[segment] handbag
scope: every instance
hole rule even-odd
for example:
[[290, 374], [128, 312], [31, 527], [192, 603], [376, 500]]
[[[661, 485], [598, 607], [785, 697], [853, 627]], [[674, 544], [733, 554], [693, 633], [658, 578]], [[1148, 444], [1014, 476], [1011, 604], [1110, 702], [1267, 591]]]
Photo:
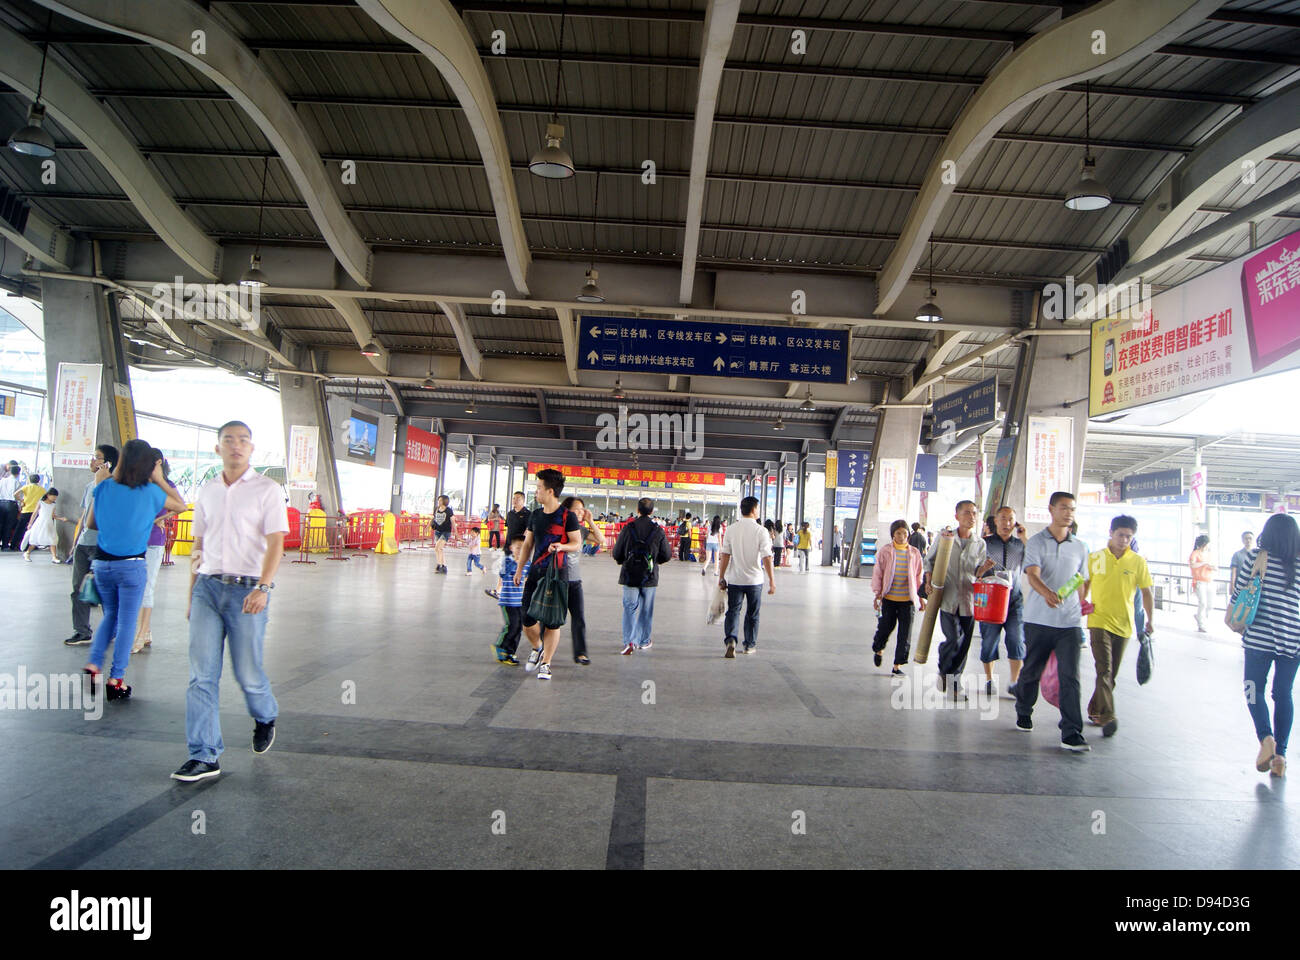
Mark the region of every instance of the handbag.
[[1054, 650], [1050, 655], [1040, 679], [1040, 691], [1044, 699], [1053, 706], [1059, 708], [1059, 674], [1056, 654]]
[[101, 605], [101, 599], [94, 584], [93, 573], [87, 573], [83, 579], [80, 587], [79, 598], [82, 602], [93, 606], [97, 606]]
[[1250, 579], [1246, 586], [1241, 589], [1225, 613], [1225, 625], [1236, 633], [1242, 634], [1251, 625], [1257, 612], [1263, 579], [1267, 569], [1267, 551], [1260, 549], [1252, 566]]
[[550, 563], [547, 567], [542, 579], [533, 592], [527, 612], [528, 616], [540, 623], [547, 629], [555, 629], [563, 626], [566, 621], [568, 608], [568, 581], [562, 577], [555, 563]]
[[1140, 685], [1147, 683], [1151, 677], [1153, 669], [1153, 648], [1152, 637], [1148, 632], [1141, 636], [1137, 662], [1137, 680]]

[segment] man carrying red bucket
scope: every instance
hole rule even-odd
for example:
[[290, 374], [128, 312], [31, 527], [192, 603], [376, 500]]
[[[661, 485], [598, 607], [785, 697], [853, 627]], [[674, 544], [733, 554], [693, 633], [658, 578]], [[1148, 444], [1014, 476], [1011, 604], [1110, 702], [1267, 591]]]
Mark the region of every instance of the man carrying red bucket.
[[994, 679], [994, 664], [999, 658], [999, 640], [1004, 637], [1010, 672], [1010, 684], [1004, 695], [1014, 698], [1014, 687], [1019, 675], [1025, 652], [1022, 609], [1023, 603], [1020, 581], [1027, 531], [1018, 523], [1013, 507], [1004, 506], [995, 513], [995, 534], [984, 538], [988, 559], [993, 562], [993, 570], [997, 580], [976, 583], [974, 587], [973, 612], [981, 635], [980, 659], [984, 667], [987, 695], [993, 695]]

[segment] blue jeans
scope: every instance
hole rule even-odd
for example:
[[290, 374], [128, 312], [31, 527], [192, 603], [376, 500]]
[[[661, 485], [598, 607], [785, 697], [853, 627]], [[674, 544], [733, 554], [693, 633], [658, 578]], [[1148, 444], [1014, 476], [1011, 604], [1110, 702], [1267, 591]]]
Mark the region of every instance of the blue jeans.
[[1025, 655], [1025, 644], [1022, 614], [1023, 600], [1021, 593], [1012, 594], [1009, 602], [1007, 618], [1004, 624], [978, 623], [981, 636], [980, 660], [985, 664], [999, 660], [998, 647], [999, 640], [1004, 634], [1008, 659], [1024, 661]]
[[[1284, 658], [1246, 648], [1244, 674], [1247, 703], [1259, 740], [1270, 735], [1275, 737], [1277, 754], [1285, 756], [1294, 716], [1292, 690], [1300, 662], [1300, 658]], [[1270, 668], [1274, 670], [1272, 692], [1274, 707], [1271, 727], [1268, 707], [1264, 701], [1264, 693]]]
[[622, 631], [624, 643], [645, 648], [651, 641], [651, 635], [655, 594], [658, 587], [633, 587], [624, 585], [623, 590], [623, 604]]
[[222, 670], [225, 640], [229, 640], [230, 655], [236, 679], [244, 693], [250, 715], [258, 722], [266, 723], [277, 719], [278, 707], [262, 665], [264, 636], [270, 607], [257, 614], [243, 614], [242, 605], [251, 588], [234, 584], [224, 584], [217, 578], [201, 575], [195, 581], [190, 619], [190, 676], [186, 704], [186, 731], [190, 759], [213, 763], [224, 749], [219, 721], [219, 684]]
[[122, 679], [128, 664], [147, 578], [147, 563], [142, 557], [115, 561], [93, 560], [92, 567], [95, 587], [100, 595], [104, 616], [95, 632], [88, 662], [101, 668], [110, 641], [114, 641], [114, 655], [109, 675], [110, 679]]
[[728, 603], [724, 621], [724, 642], [734, 643], [737, 638], [736, 630], [740, 612], [741, 600], [745, 600], [744, 643], [745, 649], [751, 649], [756, 645], [763, 585], [727, 585]]
[[469, 554], [467, 557], [467, 573], [472, 572], [473, 566], [477, 565], [480, 571], [484, 571], [485, 573], [479, 554]]

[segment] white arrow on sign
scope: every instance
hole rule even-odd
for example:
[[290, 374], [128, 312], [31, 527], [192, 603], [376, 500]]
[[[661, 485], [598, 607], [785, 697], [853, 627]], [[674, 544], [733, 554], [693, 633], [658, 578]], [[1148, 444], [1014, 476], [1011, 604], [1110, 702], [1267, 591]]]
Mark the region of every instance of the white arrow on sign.
[[727, 338], [725, 334], [719, 331], [716, 335], [716, 343], [722, 344], [727, 342]]
[[596, 363], [599, 358], [599, 356], [597, 352], [593, 350], [588, 355], [589, 362]]
[[598, 327], [592, 327], [590, 332], [593, 337], [599, 337], [600, 333], [600, 329]]
[[713, 365], [716, 370], [720, 371], [725, 367], [725, 363], [719, 355], [715, 360]]

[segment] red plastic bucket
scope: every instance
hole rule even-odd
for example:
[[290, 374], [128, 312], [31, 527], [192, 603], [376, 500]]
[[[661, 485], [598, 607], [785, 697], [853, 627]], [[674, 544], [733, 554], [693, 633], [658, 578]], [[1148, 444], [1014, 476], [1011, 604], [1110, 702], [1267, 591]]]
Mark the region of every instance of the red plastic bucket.
[[975, 621], [996, 624], [1004, 624], [1008, 615], [1010, 586], [997, 581], [976, 581], [973, 585], [973, 612]]

